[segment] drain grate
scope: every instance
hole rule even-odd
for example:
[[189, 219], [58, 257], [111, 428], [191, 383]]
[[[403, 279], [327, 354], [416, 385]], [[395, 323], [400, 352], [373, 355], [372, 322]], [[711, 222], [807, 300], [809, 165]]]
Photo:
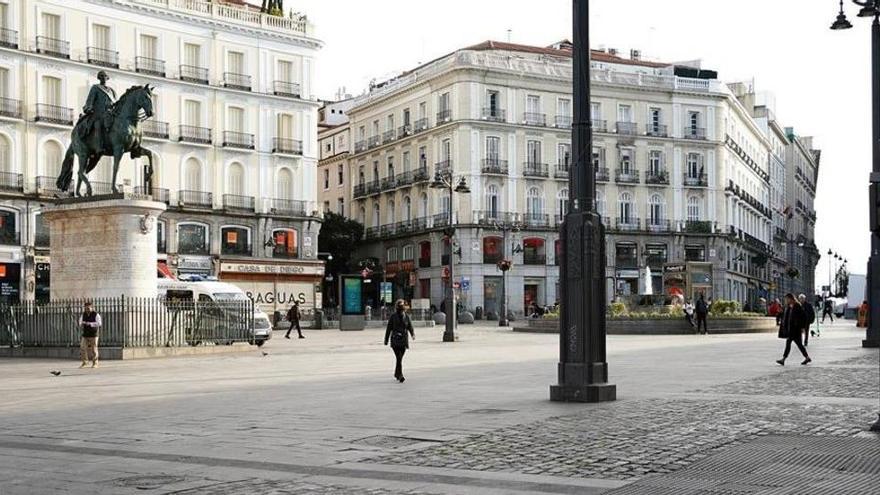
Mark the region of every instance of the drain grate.
[[186, 481], [186, 478], [181, 476], [161, 475], [142, 475], [116, 479], [114, 482], [115, 485], [120, 487], [133, 488], [141, 490], [151, 490], [161, 488], [165, 486]]
[[472, 410], [464, 411], [464, 414], [477, 414], [488, 415], [503, 414], [517, 412], [516, 410], [500, 409], [488, 408], [483, 409], [476, 409]]

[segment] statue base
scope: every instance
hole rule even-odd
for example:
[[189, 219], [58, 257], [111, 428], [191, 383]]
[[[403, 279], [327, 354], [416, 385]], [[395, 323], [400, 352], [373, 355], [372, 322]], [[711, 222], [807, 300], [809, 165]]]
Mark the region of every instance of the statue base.
[[62, 300], [127, 296], [126, 297], [157, 297], [157, 218], [166, 208], [166, 204], [152, 201], [149, 196], [124, 194], [120, 195], [67, 199], [43, 209], [43, 215], [49, 225], [51, 266], [50, 300]]

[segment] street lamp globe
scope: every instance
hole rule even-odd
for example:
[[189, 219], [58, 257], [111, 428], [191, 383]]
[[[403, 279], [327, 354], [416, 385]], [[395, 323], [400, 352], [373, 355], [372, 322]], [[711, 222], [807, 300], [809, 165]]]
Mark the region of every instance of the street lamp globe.
[[852, 25], [847, 19], [843, 9], [843, 1], [841, 0], [840, 3], [840, 10], [836, 20], [831, 26], [830, 29], [835, 30], [843, 30], [852, 28]]
[[440, 188], [447, 187], [447, 186], [444, 182], [439, 171], [438, 170], [435, 174], [433, 181], [430, 183], [429, 187], [434, 188]]
[[470, 190], [468, 186], [464, 177], [461, 177], [458, 184], [455, 189], [455, 192], [462, 193], [470, 193]]
[[862, 7], [857, 16], [865, 18], [866, 17], [874, 17], [880, 13], [876, 7], [871, 4]]

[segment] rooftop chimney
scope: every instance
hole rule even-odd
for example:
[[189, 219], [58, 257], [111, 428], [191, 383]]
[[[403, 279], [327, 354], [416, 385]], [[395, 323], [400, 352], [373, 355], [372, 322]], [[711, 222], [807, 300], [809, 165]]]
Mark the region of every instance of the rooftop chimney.
[[636, 61], [641, 60], [641, 51], [637, 49], [631, 49], [630, 52], [630, 59]]
[[608, 51], [609, 55], [613, 56], [617, 56], [618, 54], [618, 49], [614, 48], [608, 48]]

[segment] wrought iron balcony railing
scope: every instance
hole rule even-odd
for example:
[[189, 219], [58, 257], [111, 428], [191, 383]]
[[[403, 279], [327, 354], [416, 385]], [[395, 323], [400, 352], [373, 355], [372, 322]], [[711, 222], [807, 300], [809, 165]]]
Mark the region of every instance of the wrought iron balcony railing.
[[52, 196], [60, 192], [56, 185], [56, 177], [44, 176], [37, 176], [36, 179], [36, 183], [37, 193], [41, 196]]
[[413, 122], [413, 134], [425, 131], [429, 128], [429, 123], [427, 118], [422, 118]]
[[303, 155], [303, 144], [301, 140], [296, 140], [292, 139], [275, 137], [273, 140], [273, 146], [272, 153], [299, 155]]
[[615, 175], [615, 182], [619, 183], [628, 184], [639, 184], [639, 173], [637, 169], [631, 168], [617, 168]]
[[232, 148], [247, 149], [251, 150], [255, 149], [254, 136], [253, 134], [231, 131], [224, 131], [223, 136], [222, 146]]
[[185, 142], [203, 144], [212, 144], [212, 129], [202, 127], [186, 125], [180, 125], [178, 139], [179, 142]]
[[572, 125], [572, 117], [569, 115], [557, 115], [555, 118], [555, 127], [565, 129], [570, 129]]
[[549, 166], [545, 163], [540, 163], [528, 161], [523, 163], [523, 176], [528, 177], [541, 177], [545, 178], [549, 177]]
[[646, 124], [646, 135], [654, 137], [667, 137], [668, 135], [667, 126], [659, 124]]
[[550, 218], [549, 214], [527, 212], [522, 215], [521, 218], [522, 223], [527, 227], [535, 228], [550, 227]]
[[702, 140], [707, 139], [706, 133], [706, 129], [692, 126], [686, 126], [683, 131], [683, 138], [687, 139]]
[[525, 112], [523, 118], [523, 124], [531, 126], [546, 126], [546, 114], [541, 113]]
[[23, 191], [23, 174], [6, 172], [0, 172], [0, 190], [15, 192], [19, 192]]
[[670, 220], [666, 219], [654, 218], [647, 218], [645, 221], [645, 228], [648, 232], [661, 233], [671, 232], [671, 224]]
[[453, 161], [448, 159], [435, 163], [435, 172], [446, 173], [450, 172], [453, 166]]
[[361, 197], [366, 196], [366, 185], [365, 183], [362, 183], [354, 185], [353, 192], [353, 197], [356, 199]]
[[285, 199], [273, 198], [270, 204], [270, 211], [272, 214], [285, 216], [300, 217], [306, 217], [306, 201]]
[[554, 178], [561, 179], [567, 179], [569, 176], [570, 167], [570, 163], [557, 163], [554, 169]]
[[140, 129], [143, 135], [148, 138], [161, 139], [169, 139], [170, 134], [169, 131], [169, 124], [165, 122], [148, 119], [140, 123]]
[[547, 258], [545, 254], [539, 254], [523, 253], [523, 265], [546, 265]]
[[636, 231], [640, 230], [641, 224], [640, 219], [635, 217], [617, 217], [615, 220], [615, 228], [620, 231]]
[[36, 52], [39, 53], [55, 57], [69, 59], [70, 55], [69, 42], [64, 40], [56, 39], [43, 36], [36, 36]]
[[54, 105], [36, 103], [35, 121], [71, 126], [73, 125], [73, 109]]
[[396, 187], [406, 187], [412, 185], [414, 180], [412, 171], [407, 171], [400, 173], [395, 176]]
[[13, 49], [18, 49], [19, 45], [18, 38], [18, 33], [17, 31], [5, 28], [0, 28], [0, 46]]
[[592, 130], [595, 132], [607, 132], [607, 121], [599, 119], [592, 119], [591, 122]]
[[301, 87], [299, 83], [277, 80], [273, 82], [273, 93], [277, 96], [283, 96], [297, 98], [301, 98]]
[[21, 101], [19, 100], [7, 98], [0, 98], [0, 116], [8, 117], [18, 119], [22, 118], [22, 109]]
[[714, 224], [712, 221], [694, 220], [687, 220], [684, 224], [684, 228], [685, 232], [690, 233], [710, 234], [714, 232]]
[[223, 207], [225, 210], [238, 211], [253, 212], [255, 209], [255, 200], [253, 196], [249, 196], [229, 194], [223, 194]]
[[170, 193], [169, 189], [163, 188], [159, 188], [155, 187], [149, 190], [142, 186], [137, 186], [133, 189], [136, 194], [150, 195], [154, 201], [161, 202], [166, 204], [170, 204]]
[[413, 172], [413, 183], [417, 183], [424, 182], [430, 180], [430, 175], [426, 166], [417, 168]]
[[180, 190], [178, 193], [178, 204], [180, 207], [209, 208], [209, 209], [213, 207], [213, 194], [210, 192], [190, 190]]
[[209, 84], [209, 72], [207, 68], [196, 66], [183, 64], [179, 66], [180, 75], [179, 76], [181, 80], [191, 82], [202, 84]]
[[380, 136], [376, 135], [377, 136], [372, 136], [368, 138], [368, 149], [371, 149], [379, 146], [380, 144]]
[[610, 170], [606, 167], [597, 167], [595, 173], [595, 177], [597, 182], [610, 182]]
[[436, 120], [438, 125], [452, 121], [452, 111], [449, 109], [444, 109], [436, 113]]
[[362, 141], [357, 141], [354, 146], [354, 149], [355, 153], [360, 153], [366, 151], [367, 148], [367, 144], [366, 140], [360, 140]]
[[392, 176], [390, 177], [386, 177], [380, 180], [380, 187], [382, 192], [390, 191], [394, 190], [397, 186], [396, 177]]
[[135, 70], [139, 73], [164, 77], [166, 76], [165, 61], [163, 60], [155, 59], [147, 57], [138, 56], [135, 60]]
[[474, 213], [474, 219], [477, 224], [490, 226], [501, 225], [512, 225], [518, 221], [518, 215], [515, 213], [496, 210], [476, 210]]
[[398, 136], [399, 138], [403, 138], [412, 135], [412, 125], [410, 124], [404, 124], [398, 128]]
[[509, 174], [508, 165], [508, 161], [497, 158], [487, 158], [482, 160], [482, 171], [484, 174], [507, 175]]
[[496, 122], [506, 122], [506, 111], [502, 109], [495, 107], [483, 107], [482, 110], [482, 119], [484, 120]]
[[637, 135], [637, 124], [634, 122], [616, 122], [616, 130], [617, 134], [624, 135]]
[[665, 170], [646, 170], [644, 173], [645, 184], [656, 185], [669, 185], [669, 173]]
[[224, 72], [224, 87], [246, 91], [252, 91], [252, 80], [251, 75], [228, 72]]
[[383, 144], [393, 142], [396, 138], [396, 132], [394, 129], [390, 129], [392, 130], [385, 131], [382, 136], [382, 142]]
[[96, 47], [87, 47], [87, 61], [91, 64], [106, 67], [115, 68], [119, 68], [119, 56], [117, 51]]
[[693, 175], [686, 173], [683, 179], [684, 186], [693, 187], [708, 187], [708, 182], [706, 174]]

